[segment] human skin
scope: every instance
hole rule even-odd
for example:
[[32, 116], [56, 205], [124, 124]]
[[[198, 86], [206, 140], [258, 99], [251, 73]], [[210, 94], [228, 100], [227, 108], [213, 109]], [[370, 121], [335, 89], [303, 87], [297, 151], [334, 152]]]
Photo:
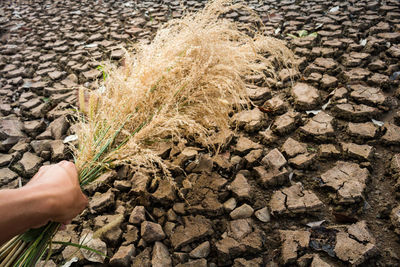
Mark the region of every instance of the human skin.
[[44, 225], [51, 221], [65, 224], [69, 222], [81, 212], [86, 207], [88, 202], [87, 198], [82, 192], [79, 183], [77, 171], [75, 165], [71, 162], [63, 161], [57, 164], [41, 167], [35, 176], [23, 187], [16, 189], [12, 189], [0, 190], [0, 245], [17, 235], [22, 233], [31, 228], [36, 228]]

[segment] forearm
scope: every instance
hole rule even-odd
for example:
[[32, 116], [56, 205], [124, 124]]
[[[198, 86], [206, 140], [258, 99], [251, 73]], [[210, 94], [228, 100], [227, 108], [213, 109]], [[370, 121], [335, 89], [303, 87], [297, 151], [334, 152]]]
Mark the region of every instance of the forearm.
[[39, 191], [28, 187], [23, 187], [19, 189], [0, 190], [0, 245], [13, 237], [33, 227], [42, 225], [47, 222], [49, 217], [48, 212], [49, 201], [46, 200], [46, 196]]

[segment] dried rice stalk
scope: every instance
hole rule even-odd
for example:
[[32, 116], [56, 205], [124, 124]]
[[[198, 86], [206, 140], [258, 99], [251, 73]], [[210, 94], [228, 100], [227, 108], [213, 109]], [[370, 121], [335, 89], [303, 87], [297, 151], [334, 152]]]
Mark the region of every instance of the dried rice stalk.
[[76, 153], [78, 167], [97, 154], [92, 137], [99, 122], [111, 122], [113, 129], [110, 133], [130, 116], [119, 139], [129, 138], [128, 142], [109, 156], [113, 164], [127, 164], [136, 169], [143, 167], [151, 168], [156, 165], [166, 171], [164, 163], [154, 152], [153, 147], [156, 143], [166, 141], [178, 141], [183, 138], [193, 140], [205, 147], [216, 148], [214, 144], [229, 132], [230, 123], [229, 112], [243, 108], [240, 103], [248, 102], [245, 88], [248, 84], [244, 78], [248, 75], [258, 75], [275, 78], [278, 67], [293, 66], [294, 58], [293, 54], [282, 41], [265, 36], [263, 32], [247, 29], [248, 33], [239, 30], [243, 25], [221, 18], [221, 14], [236, 9], [248, 9], [242, 5], [232, 5], [232, 0], [220, 0], [209, 3], [201, 12], [187, 15], [181, 19], [171, 21], [159, 30], [151, 44], [138, 44], [135, 54], [126, 53], [124, 66], [120, 68], [108, 64], [104, 68], [109, 77], [104, 81], [105, 93], [91, 92], [89, 99], [88, 121], [84, 123], [82, 130], [79, 134], [80, 146]]

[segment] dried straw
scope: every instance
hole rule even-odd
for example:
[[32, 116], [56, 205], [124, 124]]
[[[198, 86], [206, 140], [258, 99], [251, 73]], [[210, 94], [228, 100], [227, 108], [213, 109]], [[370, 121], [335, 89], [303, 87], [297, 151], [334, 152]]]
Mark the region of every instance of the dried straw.
[[[104, 83], [105, 92], [91, 91], [89, 97], [88, 120], [83, 123], [79, 134], [80, 146], [76, 153], [78, 167], [98, 153], [92, 138], [96, 132], [100, 123], [112, 124], [111, 135], [129, 115], [119, 140], [128, 139], [127, 143], [108, 157], [115, 164], [128, 164], [134, 169], [160, 167], [165, 171], [165, 165], [155, 152], [154, 147], [161, 142], [170, 142], [188, 139], [208, 148], [215, 149], [229, 132], [231, 123], [229, 115], [233, 110], [239, 110], [243, 108], [242, 104], [248, 102], [246, 88], [249, 84], [244, 77], [255, 75], [262, 77], [275, 78], [279, 67], [293, 66], [294, 58], [293, 53], [285, 46], [284, 42], [267, 36], [260, 30], [256, 31], [245, 25], [221, 18], [221, 15], [235, 9], [244, 9], [256, 16], [243, 5], [233, 5], [231, 0], [220, 0], [211, 2], [200, 13], [190, 14], [181, 19], [172, 20], [159, 30], [151, 44], [140, 44], [135, 48], [136, 53], [126, 53], [124, 66], [118, 68], [113, 65], [104, 66], [108, 76]], [[246, 32], [239, 30], [239, 27], [246, 28]]]

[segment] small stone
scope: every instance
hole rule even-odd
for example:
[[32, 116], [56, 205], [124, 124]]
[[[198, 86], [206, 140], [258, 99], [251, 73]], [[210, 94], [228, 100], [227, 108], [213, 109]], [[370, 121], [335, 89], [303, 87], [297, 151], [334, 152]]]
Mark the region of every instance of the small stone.
[[95, 69], [91, 70], [90, 70], [82, 73], [83, 76], [86, 80], [91, 81], [96, 79], [100, 77], [101, 76], [101, 72], [99, 70]]
[[309, 190], [304, 190], [301, 183], [297, 183], [289, 187], [282, 189], [284, 190], [275, 191], [272, 196], [269, 205], [271, 213], [279, 215], [285, 213], [291, 213], [298, 214], [296, 213], [316, 212], [320, 210], [323, 206], [323, 204], [313, 192]]
[[252, 228], [248, 221], [245, 219], [238, 219], [229, 222], [229, 235], [235, 239], [239, 241], [240, 240], [252, 232]]
[[395, 42], [400, 41], [400, 33], [396, 32], [382, 32], [384, 33], [379, 33], [376, 35], [380, 38], [384, 39], [389, 42]]
[[258, 161], [261, 156], [262, 156], [263, 152], [263, 150], [261, 149], [257, 149], [249, 152], [244, 158], [247, 162], [248, 166], [250, 166]]
[[321, 179], [324, 187], [329, 187], [337, 191], [337, 199], [340, 204], [349, 204], [354, 203], [361, 200], [364, 191], [366, 187], [366, 183], [369, 177], [369, 171], [364, 168], [360, 168], [358, 164], [340, 161], [338, 161], [334, 167], [321, 175]]
[[162, 240], [165, 238], [165, 234], [162, 228], [159, 224], [147, 221], [145, 221], [141, 223], [141, 235], [144, 240], [149, 243]]
[[34, 137], [39, 133], [43, 131], [46, 127], [44, 120], [35, 120], [33, 121], [28, 121], [24, 122], [24, 131], [28, 133], [30, 135]]
[[377, 129], [375, 125], [374, 124], [370, 122], [364, 123], [354, 123], [350, 122], [348, 125], [348, 133], [353, 136], [361, 138], [370, 139], [374, 138], [375, 137], [377, 133]]
[[168, 221], [167, 221], [164, 226], [164, 230], [167, 236], [171, 236], [176, 226], [176, 223]]
[[38, 171], [43, 160], [43, 159], [30, 152], [25, 152], [21, 159], [21, 160], [16, 163], [13, 167], [17, 173], [18, 172], [21, 176], [27, 177], [31, 177]]
[[233, 119], [237, 124], [239, 127], [243, 127], [246, 132], [253, 132], [259, 130], [265, 123], [265, 114], [258, 109], [256, 107], [255, 109], [249, 110], [245, 110], [235, 114], [233, 117]]
[[358, 242], [354, 239], [350, 238], [348, 234], [341, 231], [341, 232], [337, 233], [336, 238], [336, 243], [334, 251], [335, 251], [336, 255], [340, 260], [348, 262], [353, 265], [360, 265], [365, 261], [372, 256], [376, 254], [377, 249], [374, 245], [370, 243], [364, 244]]
[[243, 174], [239, 173], [240, 174], [237, 174], [235, 179], [228, 188], [234, 193], [237, 198], [242, 199], [250, 199], [251, 187], [247, 181], [247, 180]]
[[271, 127], [272, 131], [275, 133], [280, 135], [284, 135], [294, 130], [295, 129], [300, 116], [300, 114], [296, 112], [290, 111], [288, 111], [288, 112], [276, 118]]
[[63, 159], [65, 156], [66, 149], [65, 145], [62, 140], [56, 140], [50, 142], [50, 151], [52, 155], [52, 160], [57, 161]]
[[10, 154], [1, 154], [0, 152], [0, 167], [6, 166], [10, 164], [9, 163], [13, 160], [14, 156]]
[[313, 83], [315, 83], [319, 82], [322, 78], [322, 74], [315, 72], [311, 72], [313, 73], [310, 73], [308, 77], [307, 76], [306, 81]]
[[193, 172], [197, 173], [201, 173], [204, 172], [209, 173], [212, 171], [213, 167], [213, 160], [209, 155], [205, 154], [201, 154], [195, 164], [196, 164], [192, 171]]
[[292, 158], [289, 160], [289, 164], [296, 168], [301, 169], [305, 169], [312, 165], [315, 162], [316, 154], [306, 153], [298, 155], [296, 157]]
[[235, 209], [237, 204], [237, 202], [235, 198], [231, 198], [229, 199], [225, 202], [223, 203], [224, 209], [230, 212], [231, 211]]
[[350, 94], [350, 96], [359, 102], [368, 105], [382, 105], [385, 101], [386, 97], [383, 94], [379, 88], [370, 87], [359, 84], [355, 84], [357, 85], [352, 85], [349, 87], [353, 90]]
[[314, 64], [325, 69], [326, 70], [331, 70], [337, 67], [337, 62], [330, 58], [324, 58], [320, 57], [315, 59]]
[[348, 91], [345, 87], [340, 87], [331, 92], [332, 98], [332, 100], [336, 100], [344, 98], [347, 95]]
[[[107, 250], [106, 243], [102, 241], [98, 238], [93, 238], [93, 232], [85, 230], [82, 233], [79, 242], [79, 244], [81, 244], [97, 251], [99, 251], [105, 255], [107, 255]], [[90, 262], [93, 262], [104, 263], [105, 257], [105, 256], [99, 254], [93, 251], [88, 250], [83, 248], [80, 249], [80, 250], [84, 257], [84, 258]]]
[[299, 250], [307, 248], [309, 245], [311, 233], [307, 231], [299, 231], [283, 230], [279, 230], [280, 238], [283, 242], [282, 246], [281, 255], [284, 264], [294, 263], [297, 258]]
[[386, 132], [381, 138], [384, 144], [391, 145], [399, 145], [400, 143], [400, 127], [390, 123], [385, 126], [386, 128]]
[[12, 109], [10, 104], [0, 103], [0, 112], [4, 115], [8, 115], [10, 114]]
[[355, 104], [346, 103], [342, 104], [339, 104], [335, 105], [333, 110], [336, 114], [334, 115], [341, 118], [356, 122], [368, 121], [372, 118], [377, 117], [375, 116], [379, 113], [378, 109], [363, 104], [357, 105]]
[[164, 204], [172, 203], [176, 198], [174, 185], [172, 185], [170, 181], [166, 180], [160, 180], [156, 191], [152, 194], [152, 196], [155, 200]]
[[319, 99], [319, 95], [318, 90], [314, 87], [305, 83], [296, 83], [292, 89], [292, 93], [295, 100], [295, 103], [296, 109], [301, 110], [309, 110], [314, 108], [318, 105]]
[[244, 154], [249, 152], [250, 150], [255, 149], [261, 149], [262, 147], [261, 145], [256, 143], [252, 141], [248, 138], [243, 136], [240, 136], [236, 143], [235, 150], [241, 154]]
[[139, 238], [138, 233], [139, 231], [135, 226], [131, 225], [127, 225], [125, 233], [123, 235], [124, 243], [123, 241], [122, 245], [128, 245], [137, 242]]
[[137, 171], [133, 176], [131, 180], [132, 184], [132, 186], [131, 190], [134, 194], [139, 195], [143, 195], [147, 193], [147, 184], [148, 184], [150, 180], [150, 176], [142, 172]]
[[285, 158], [280, 151], [276, 148], [272, 150], [260, 161], [266, 166], [273, 169], [279, 169], [285, 165], [286, 165], [287, 162]]
[[151, 247], [147, 247], [133, 259], [131, 266], [146, 267], [151, 267], [151, 258], [150, 254], [151, 250]]
[[67, 119], [65, 116], [61, 116], [50, 123], [48, 127], [50, 130], [54, 139], [62, 139], [62, 138], [66, 133], [69, 127], [69, 124]]
[[263, 107], [268, 108], [270, 108], [273, 112], [275, 114], [282, 114], [286, 112], [288, 108], [287, 103], [287, 102], [282, 99], [283, 97], [278, 95], [268, 100], [264, 103]]
[[267, 145], [274, 144], [278, 139], [278, 138], [273, 132], [270, 128], [265, 129], [267, 130], [261, 131], [259, 133], [260, 137], [263, 144]]
[[52, 71], [54, 72], [49, 72], [48, 74], [51, 79], [53, 80], [57, 80], [61, 78], [64, 74], [63, 72], [57, 71]]
[[364, 80], [371, 74], [370, 71], [367, 70], [362, 68], [354, 68], [350, 70], [343, 72], [343, 78], [349, 82], [358, 82]]
[[0, 145], [0, 149], [1, 151], [3, 146], [5, 148], [2, 150], [7, 150], [10, 148], [20, 140], [26, 137], [22, 130], [23, 130], [23, 123], [14, 117], [6, 117], [0, 119], [0, 140], [4, 140]]
[[372, 146], [366, 145], [359, 145], [352, 143], [341, 143], [342, 148], [343, 152], [347, 154], [348, 156], [356, 158], [367, 161], [371, 160], [371, 159], [373, 155], [374, 149]]
[[156, 241], [153, 247], [151, 265], [152, 263], [152, 267], [168, 267], [172, 266], [172, 260], [169, 253], [168, 248], [162, 243], [158, 241]]
[[335, 88], [338, 83], [338, 79], [335, 77], [326, 74], [325, 73], [320, 81], [321, 85], [324, 89]]
[[260, 100], [265, 100], [266, 98], [270, 98], [271, 94], [271, 90], [267, 87], [248, 86], [246, 89], [247, 93], [247, 94], [251, 100], [255, 101]]
[[230, 263], [231, 262], [231, 258], [234, 258], [238, 256], [243, 250], [243, 248], [240, 243], [233, 238], [229, 237], [226, 237], [221, 240], [220, 240], [215, 244], [218, 255], [218, 261], [223, 264], [225, 265]]
[[289, 173], [285, 167], [284, 166], [281, 170], [275, 169], [268, 169], [268, 171], [265, 167], [261, 166], [257, 166], [259, 167], [254, 167], [254, 169], [262, 185], [266, 188], [268, 188], [272, 186], [276, 186], [285, 184], [289, 179], [288, 180]]
[[195, 159], [195, 158], [198, 154], [198, 153], [197, 149], [189, 147], [185, 147], [181, 153], [177, 156], [173, 163], [178, 166], [183, 167], [183, 166], [187, 161]]
[[186, 214], [185, 203], [181, 203], [183, 202], [179, 203], [175, 203], [173, 206], [173, 210], [178, 214], [182, 215]]
[[332, 144], [322, 144], [321, 146], [320, 144], [319, 153], [320, 157], [328, 158], [329, 157], [335, 157], [340, 155], [340, 151]]
[[210, 235], [214, 233], [211, 221], [200, 215], [194, 217], [190, 216], [188, 217], [184, 217], [184, 227], [183, 225], [176, 227], [170, 238], [172, 246], [177, 250], [186, 245]]
[[372, 62], [368, 65], [369, 70], [374, 71], [376, 71], [384, 69], [386, 64], [382, 60], [378, 59]]
[[133, 244], [126, 246], [121, 246], [118, 250], [113, 256], [110, 260], [110, 266], [127, 267], [131, 266], [132, 259], [135, 253], [135, 248]]
[[97, 41], [100, 41], [104, 39], [104, 36], [102, 34], [98, 33], [96, 34], [94, 34], [89, 37], [87, 41], [89, 43]]
[[117, 50], [113, 50], [111, 53], [111, 59], [120, 59], [124, 56], [125, 52], [124, 50], [119, 49]]
[[97, 192], [106, 192], [112, 185], [117, 175], [118, 174], [114, 171], [108, 171], [103, 174], [98, 178], [85, 187], [85, 189], [90, 193], [88, 194], [93, 194]]
[[285, 68], [283, 69], [279, 72], [279, 76], [280, 80], [284, 83], [288, 81], [292, 78], [296, 76], [297, 72], [296, 70], [292, 69]]
[[361, 221], [360, 221], [347, 227], [347, 233], [354, 237], [360, 242], [368, 242], [375, 243], [375, 239], [374, 238], [371, 234], [368, 229], [367, 224], [365, 220]]
[[252, 207], [247, 204], [243, 204], [243, 205], [235, 209], [230, 213], [230, 217], [235, 220], [238, 219], [242, 219], [251, 217], [254, 211]]
[[91, 212], [94, 213], [101, 213], [105, 211], [110, 208], [114, 207], [115, 205], [115, 197], [113, 192], [112, 192], [110, 188], [106, 193], [101, 193], [97, 192], [92, 198], [89, 202], [89, 207]]
[[209, 241], [205, 241], [198, 246], [193, 249], [189, 254], [190, 257], [193, 258], [205, 258], [209, 255], [210, 251], [210, 245]]
[[314, 138], [325, 139], [334, 135], [334, 130], [332, 125], [333, 117], [326, 113], [322, 111], [308, 121], [306, 125], [301, 127], [301, 130], [304, 134], [313, 136]]
[[302, 143], [299, 142], [289, 137], [282, 146], [282, 152], [283, 152], [290, 157], [293, 157], [297, 155], [297, 154], [301, 154], [307, 152], [307, 148], [306, 144]]
[[267, 223], [265, 222], [269, 222], [271, 218], [270, 217], [270, 213], [268, 207], [263, 207], [265, 208], [260, 209], [255, 212], [255, 216], [261, 221]]
[[131, 188], [132, 184], [131, 186], [131, 181], [121, 180], [123, 181], [119, 180], [115, 180], [113, 185], [115, 189], [116, 189], [122, 192], [128, 192]]
[[30, 110], [40, 105], [41, 103], [42, 105], [42, 101], [38, 98], [32, 98], [34, 99], [30, 99], [22, 104], [21, 107], [22, 110]]
[[7, 168], [0, 168], [0, 178], [1, 176], [0, 182], [0, 186], [6, 185], [14, 180], [18, 178], [18, 175], [14, 172]]
[[146, 211], [144, 207], [142, 206], [136, 206], [133, 210], [129, 218], [129, 222], [133, 224], [138, 225], [142, 223], [142, 222], [146, 220], [146, 216], [145, 215]]

